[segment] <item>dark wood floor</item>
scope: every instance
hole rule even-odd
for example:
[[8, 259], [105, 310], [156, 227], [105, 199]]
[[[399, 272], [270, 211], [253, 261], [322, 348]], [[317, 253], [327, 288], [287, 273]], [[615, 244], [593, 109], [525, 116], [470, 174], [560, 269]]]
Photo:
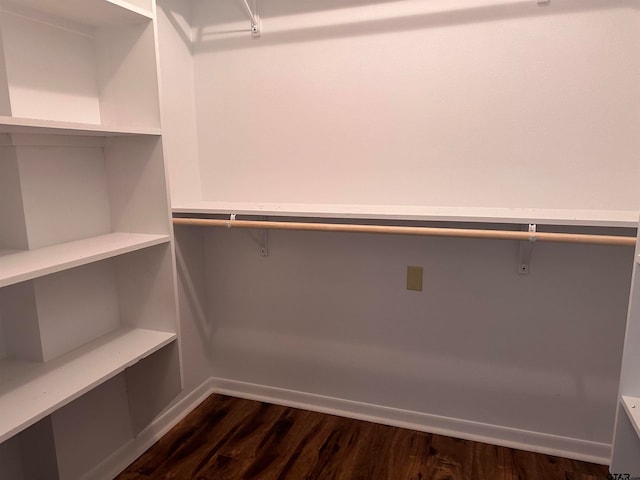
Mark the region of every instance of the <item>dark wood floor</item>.
[[212, 395], [120, 475], [117, 480], [173, 479], [196, 480], [232, 480], [249, 479], [272, 480], [486, 480], [607, 480], [607, 468], [603, 466], [398, 428], [219, 395]]

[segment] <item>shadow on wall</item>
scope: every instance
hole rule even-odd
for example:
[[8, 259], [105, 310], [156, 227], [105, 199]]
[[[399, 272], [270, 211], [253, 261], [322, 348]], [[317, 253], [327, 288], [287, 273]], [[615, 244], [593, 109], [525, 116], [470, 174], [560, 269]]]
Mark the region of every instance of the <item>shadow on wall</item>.
[[[175, 228], [176, 265], [178, 277], [180, 317], [183, 340], [183, 361], [187, 368], [201, 364], [204, 357], [205, 364], [209, 362], [208, 351], [215, 335], [216, 323], [210, 321], [207, 309], [205, 288], [206, 284], [206, 274], [204, 270], [202, 243], [202, 233], [199, 229], [181, 228]], [[198, 384], [203, 379], [196, 379], [193, 383]], [[196, 373], [191, 371], [187, 375], [192, 375]], [[201, 355], [200, 359], [192, 357]]]
[[550, 4], [538, 5], [534, 0], [496, 1], [479, 6], [477, 1], [447, 2], [444, 8], [442, 2], [425, 1], [413, 2], [399, 0], [388, 2], [372, 0], [347, 0], [343, 2], [291, 2], [284, 0], [259, 3], [259, 13], [262, 19], [263, 33], [259, 39], [252, 39], [249, 33], [249, 19], [239, 0], [217, 4], [200, 2], [193, 3], [194, 12], [191, 32], [184, 32], [184, 22], [166, 6], [162, 7], [165, 13], [186, 42], [193, 38], [193, 51], [230, 50], [261, 47], [287, 43], [295, 43], [432, 28], [440, 28], [468, 24], [499, 21], [530, 17], [536, 17], [621, 8], [640, 8], [637, 2], [629, 0], [551, 0]]
[[229, 327], [218, 332], [214, 350], [214, 376], [291, 390], [404, 410], [527, 430], [606, 443], [610, 441], [615, 409], [610, 393], [617, 388], [616, 379], [591, 372], [545, 369], [515, 363], [508, 365], [489, 361], [469, 360], [435, 352], [411, 352], [334, 340], [314, 339], [305, 336]]
[[[212, 371], [216, 377], [450, 417], [608, 443], [612, 433], [632, 255], [631, 249], [536, 244], [531, 275], [517, 275], [515, 242], [368, 236], [298, 232], [271, 232], [269, 257], [261, 257], [253, 240], [236, 231], [207, 231], [205, 237], [208, 313], [216, 328], [211, 347]], [[407, 292], [404, 284], [406, 265], [424, 265], [424, 292]]]

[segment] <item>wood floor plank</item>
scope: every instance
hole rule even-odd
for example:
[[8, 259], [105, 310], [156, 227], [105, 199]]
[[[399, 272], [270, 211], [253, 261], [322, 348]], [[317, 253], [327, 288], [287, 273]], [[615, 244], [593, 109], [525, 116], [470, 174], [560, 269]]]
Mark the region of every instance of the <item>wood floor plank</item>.
[[298, 440], [289, 445], [290, 456], [287, 460], [278, 474], [276, 480], [283, 480], [294, 477], [303, 478], [308, 477], [314, 464], [315, 454], [320, 450], [321, 442], [326, 436], [326, 432], [336, 421], [336, 417], [326, 416], [319, 416], [309, 412], [303, 412], [302, 417], [299, 422], [299, 429]]
[[367, 480], [373, 478], [378, 478], [382, 480], [393, 478], [394, 474], [388, 459], [392, 456], [394, 439], [398, 432], [398, 428], [381, 425], [371, 424], [370, 431], [367, 435], [368, 442], [358, 442], [356, 460], [351, 477], [355, 480]]
[[465, 440], [442, 436], [434, 436], [429, 454], [434, 456], [436, 460], [432, 465], [432, 470], [427, 473], [428, 477], [437, 480], [447, 480], [451, 479], [462, 480], [471, 480], [471, 471], [473, 463], [473, 459], [472, 442]]
[[[294, 412], [289, 408], [278, 406], [271, 406], [262, 418], [254, 418], [244, 423], [242, 427], [218, 453], [232, 460], [221, 469], [206, 464], [200, 473], [206, 478], [218, 478], [216, 474], [226, 477], [230, 475], [228, 472], [236, 471], [236, 478], [268, 478], [267, 472], [275, 461], [281, 460], [282, 456], [278, 454], [277, 447], [294, 423]], [[238, 466], [241, 471], [238, 477]], [[242, 460], [242, 465], [237, 464]]]
[[[340, 437], [344, 437], [344, 432], [349, 430], [349, 423], [347, 419], [329, 415], [320, 415], [310, 412], [305, 412], [305, 421], [306, 428], [300, 441], [291, 445], [291, 456], [278, 475], [277, 480], [284, 480], [298, 478], [313, 480], [321, 478], [337, 478], [335, 472], [324, 471], [328, 459], [339, 453], [340, 449]], [[343, 466], [347, 469], [347, 460]], [[343, 449], [342, 455], [346, 454]]]
[[338, 418], [328, 431], [317, 453], [313, 467], [307, 476], [310, 480], [341, 480], [347, 478], [354, 473], [359, 445], [358, 439], [367, 438], [372, 425], [344, 418]]
[[[208, 421], [203, 429], [200, 429], [198, 437], [204, 440], [203, 448], [189, 453], [188, 457], [182, 462], [170, 468], [170, 473], [178, 475], [175, 478], [207, 478], [207, 473], [211, 468], [209, 464], [212, 460], [220, 464], [220, 459], [216, 460], [218, 453], [230, 444], [235, 445], [244, 445], [244, 450], [253, 453], [246, 458], [245, 462], [253, 458], [254, 441], [260, 435], [263, 430], [268, 428], [275, 423], [283, 411], [284, 407], [255, 402], [243, 401], [242, 415], [226, 415], [223, 429], [216, 429]], [[216, 430], [221, 430], [220, 434], [216, 434]], [[159, 479], [165, 479], [161, 475]], [[166, 478], [174, 478], [170, 476]]]
[[[134, 464], [134, 469], [140, 473], [159, 479], [170, 478], [192, 478], [199, 467], [204, 461], [216, 453], [240, 427], [242, 421], [248, 418], [253, 419], [260, 416], [268, 408], [268, 404], [233, 399], [229, 397], [219, 396], [217, 403], [213, 398], [213, 403], [200, 406], [186, 418], [186, 424], [181, 423], [171, 431], [171, 435], [165, 436], [146, 454], [141, 457], [142, 462]], [[158, 453], [152, 452], [158, 446]]]
[[[518, 478], [527, 479], [542, 479], [546, 477], [540, 476], [539, 465], [537, 459], [537, 455], [531, 452], [518, 450], [511, 450], [511, 457], [514, 467], [514, 472], [517, 474]], [[564, 477], [564, 472], [558, 469], [551, 478], [556, 478], [566, 480]]]
[[568, 459], [409, 430], [281, 406], [213, 394], [124, 471], [116, 480], [168, 480], [172, 479], [207, 480], [607, 480], [607, 467]]
[[404, 478], [408, 480], [426, 480], [425, 472], [430, 468], [430, 463], [435, 462], [435, 457], [429, 455], [433, 436], [431, 434], [422, 432], [415, 432], [411, 435], [407, 435], [404, 429], [396, 428], [391, 443], [391, 451], [388, 459], [389, 471], [387, 477], [389, 480], [397, 478], [398, 472], [404, 472]]
[[489, 478], [497, 480], [518, 480], [518, 477], [514, 470], [509, 449], [490, 444], [476, 442], [472, 442], [473, 456], [471, 471], [471, 478]]

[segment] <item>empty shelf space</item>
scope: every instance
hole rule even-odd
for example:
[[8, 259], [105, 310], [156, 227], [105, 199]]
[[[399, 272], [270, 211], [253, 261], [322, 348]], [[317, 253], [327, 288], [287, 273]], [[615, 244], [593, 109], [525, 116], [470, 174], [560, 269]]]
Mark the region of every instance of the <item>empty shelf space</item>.
[[68, 122], [0, 116], [0, 133], [25, 134], [47, 134], [64, 135], [87, 136], [99, 136], [103, 137], [137, 135], [148, 135], [157, 136], [161, 134], [160, 129], [154, 128], [144, 128], [140, 127], [132, 128], [126, 127], [108, 126], [96, 124]]
[[45, 363], [6, 360], [0, 361], [0, 413], [0, 442], [2, 442], [102, 383], [120, 373], [137, 362], [175, 340], [177, 334], [141, 329], [122, 329], [102, 337], [71, 352]]
[[2, 287], [87, 264], [164, 243], [169, 242], [171, 238], [167, 235], [161, 235], [126, 233], [111, 233], [98, 236], [28, 251], [19, 251], [15, 253], [5, 250], [0, 250], [0, 287]]
[[640, 436], [640, 397], [621, 396], [622, 402], [625, 411], [639, 438]]
[[[125, 0], [1, 0], [0, 7], [5, 6], [14, 7], [18, 4], [21, 9], [28, 9], [93, 27], [102, 26], [108, 26], [137, 23], [147, 21], [153, 17], [149, 4], [147, 9]], [[138, 0], [134, 3], [141, 4], [149, 3]]]
[[638, 211], [580, 210], [508, 208], [449, 207], [427, 206], [319, 204], [298, 204], [234, 202], [201, 201], [187, 204], [173, 205], [173, 212], [183, 214], [229, 214], [270, 216], [361, 219], [423, 221], [468, 222], [493, 223], [512, 223], [525, 224], [532, 223], [550, 225], [620, 227], [637, 227]]

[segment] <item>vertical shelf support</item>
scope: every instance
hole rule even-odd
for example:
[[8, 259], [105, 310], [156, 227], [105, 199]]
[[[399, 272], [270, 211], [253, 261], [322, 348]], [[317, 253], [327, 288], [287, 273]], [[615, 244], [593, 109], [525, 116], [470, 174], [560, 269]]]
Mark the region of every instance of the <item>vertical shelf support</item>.
[[530, 233], [529, 240], [521, 241], [519, 247], [518, 274], [525, 275], [529, 273], [530, 259], [534, 244], [536, 240], [536, 224], [528, 224], [528, 232]]

